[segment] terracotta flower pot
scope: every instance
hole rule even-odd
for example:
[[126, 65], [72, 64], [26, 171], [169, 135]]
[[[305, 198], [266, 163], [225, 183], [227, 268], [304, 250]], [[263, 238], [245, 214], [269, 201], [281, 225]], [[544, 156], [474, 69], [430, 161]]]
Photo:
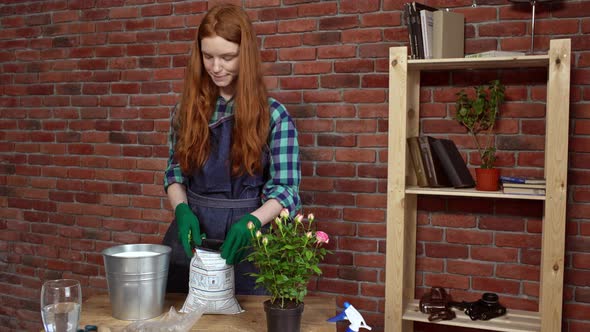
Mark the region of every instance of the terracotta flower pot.
[[301, 319], [304, 308], [304, 303], [297, 304], [293, 302], [288, 303], [285, 309], [277, 305], [273, 305], [270, 300], [264, 301], [264, 308], [266, 313], [267, 325], [267, 332], [300, 332]]
[[489, 169], [479, 168], [475, 168], [476, 176], [476, 189], [482, 191], [495, 191], [499, 190], [499, 176], [500, 174], [499, 169], [493, 168]]

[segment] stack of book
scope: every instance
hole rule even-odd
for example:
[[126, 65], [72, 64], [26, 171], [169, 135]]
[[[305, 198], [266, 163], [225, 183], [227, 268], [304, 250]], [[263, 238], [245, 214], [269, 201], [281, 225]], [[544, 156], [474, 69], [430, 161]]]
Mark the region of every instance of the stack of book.
[[418, 2], [409, 2], [404, 5], [404, 16], [408, 31], [411, 56], [412, 59], [453, 58], [462, 58], [464, 54], [464, 15], [459, 13], [443, 10], [425, 5]]
[[462, 157], [453, 141], [446, 139], [439, 139], [428, 136], [407, 137], [407, 142], [413, 166], [416, 175], [418, 187], [444, 187], [467, 188], [474, 187], [475, 183]]
[[504, 193], [511, 194], [534, 195], [545, 195], [546, 191], [546, 183], [545, 179], [539, 178], [521, 177], [517, 177], [501, 176], [500, 180], [502, 184], [502, 189]]

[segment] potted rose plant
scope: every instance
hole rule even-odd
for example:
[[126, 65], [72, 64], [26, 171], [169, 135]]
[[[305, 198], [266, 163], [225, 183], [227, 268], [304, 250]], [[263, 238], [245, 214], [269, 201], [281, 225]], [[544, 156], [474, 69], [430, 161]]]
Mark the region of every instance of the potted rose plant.
[[475, 96], [472, 98], [463, 90], [457, 93], [456, 108], [456, 120], [465, 127], [475, 143], [481, 162], [480, 168], [476, 169], [476, 189], [492, 191], [498, 190], [498, 186], [499, 170], [493, 166], [496, 159], [496, 151], [494, 135], [494, 128], [499, 112], [500, 105], [504, 100], [505, 88], [499, 80], [494, 80], [486, 86], [481, 86], [475, 87]]
[[[329, 242], [329, 236], [324, 232], [314, 230], [314, 214], [309, 214], [305, 223], [301, 214], [291, 219], [288, 209], [283, 209], [268, 229], [254, 231], [254, 225], [249, 226], [252, 235], [251, 252], [246, 259], [255, 265], [260, 271], [250, 274], [256, 278], [256, 284], [265, 288], [271, 297], [264, 303], [267, 316], [267, 323], [268, 331], [299, 331], [301, 316], [303, 309], [303, 300], [307, 293], [307, 286], [310, 279], [313, 275], [321, 275], [322, 272], [318, 265], [329, 251], [322, 245]], [[284, 319], [279, 317], [286, 315]]]

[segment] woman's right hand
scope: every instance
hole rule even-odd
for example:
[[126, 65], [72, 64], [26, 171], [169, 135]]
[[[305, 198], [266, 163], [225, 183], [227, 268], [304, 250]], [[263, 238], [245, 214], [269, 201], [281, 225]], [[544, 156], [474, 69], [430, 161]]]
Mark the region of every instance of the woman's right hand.
[[192, 243], [196, 245], [200, 245], [202, 244], [199, 221], [189, 206], [185, 203], [179, 203], [175, 209], [175, 215], [178, 226], [179, 234], [179, 239], [189, 259], [193, 256]]

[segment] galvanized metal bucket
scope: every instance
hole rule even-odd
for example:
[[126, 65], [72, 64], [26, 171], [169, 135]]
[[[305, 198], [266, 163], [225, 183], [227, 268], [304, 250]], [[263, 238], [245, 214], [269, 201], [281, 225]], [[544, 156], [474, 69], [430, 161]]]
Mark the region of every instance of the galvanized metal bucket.
[[153, 318], [163, 314], [166, 286], [171, 248], [165, 245], [149, 244], [127, 244], [116, 246], [103, 250], [103, 254], [113, 318], [124, 320], [140, 320]]

